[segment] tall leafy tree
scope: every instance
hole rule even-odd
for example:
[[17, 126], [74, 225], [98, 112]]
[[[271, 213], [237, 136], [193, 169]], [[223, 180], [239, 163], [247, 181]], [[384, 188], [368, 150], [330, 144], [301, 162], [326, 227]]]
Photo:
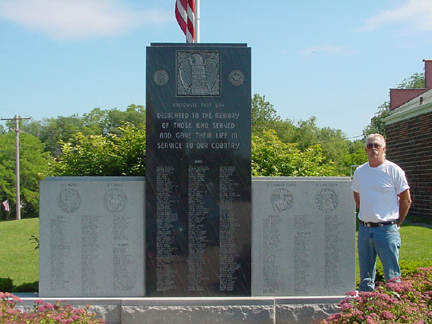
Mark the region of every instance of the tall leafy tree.
[[341, 174], [347, 175], [351, 175], [355, 167], [364, 163], [367, 162], [367, 156], [365, 153], [364, 140], [356, 140], [348, 143], [348, 152], [343, 156], [342, 163], [342, 167], [340, 168], [343, 170], [338, 172]]
[[252, 106], [251, 108], [252, 118], [252, 132], [259, 132], [270, 128], [273, 129], [275, 122], [280, 120], [280, 117], [278, 116], [274, 107], [271, 103], [265, 100], [265, 96], [261, 96], [258, 94], [254, 94], [251, 102]]
[[[49, 175], [49, 166], [55, 161], [48, 152], [44, 152], [44, 146], [35, 136], [25, 133], [20, 133], [20, 192], [23, 218], [38, 216], [39, 188], [39, 183], [44, 177]], [[15, 136], [14, 132], [9, 132], [4, 134], [0, 134], [0, 175], [0, 198], [9, 200], [13, 212], [15, 208], [16, 200], [16, 181], [15, 158]]]
[[144, 107], [142, 106], [132, 104], [132, 105], [128, 106], [125, 111], [121, 111], [117, 109], [114, 109], [107, 111], [107, 128], [110, 133], [122, 133], [117, 129], [125, 123], [128, 123], [135, 126], [137, 128], [141, 129], [145, 129], [145, 122], [146, 116]]
[[413, 75], [408, 78], [406, 78], [399, 84], [398, 84], [397, 88], [402, 89], [410, 89], [425, 88], [425, 74], [423, 73], [414, 73]]
[[83, 122], [80, 116], [76, 114], [68, 117], [60, 116], [53, 118], [47, 118], [42, 121], [42, 129], [39, 137], [42, 142], [46, 144], [46, 150], [50, 152], [53, 156], [57, 156], [60, 154], [60, 150], [58, 142], [61, 140], [66, 141], [70, 139], [75, 133], [82, 132], [86, 134], [87, 132], [84, 128]]
[[309, 119], [305, 120], [301, 120], [297, 123], [297, 127], [295, 133], [294, 142], [298, 144], [300, 149], [303, 150], [309, 147], [318, 143], [319, 141], [318, 137], [319, 129], [316, 123], [316, 117], [312, 115]]
[[63, 176], [141, 176], [145, 175], [145, 162], [146, 138], [145, 131], [127, 123], [117, 129], [121, 134], [109, 134], [109, 136], [95, 135], [85, 135], [81, 133], [75, 134], [70, 142], [61, 142], [62, 153], [59, 158], [57, 163], [54, 167], [54, 173]]
[[105, 136], [111, 133], [119, 133], [121, 132], [117, 129], [126, 122], [143, 130], [145, 127], [146, 112], [144, 106], [140, 105], [130, 104], [124, 112], [116, 108], [109, 110], [102, 110], [98, 108], [93, 109], [90, 113], [82, 115], [85, 127], [94, 129], [94, 135], [103, 135]]
[[266, 101], [265, 96], [261, 96], [258, 94], [254, 94], [252, 101], [252, 132], [256, 134], [265, 130], [273, 129], [281, 140], [286, 143], [293, 142], [296, 128], [290, 119], [282, 120], [280, 116], [278, 116], [276, 111], [274, 107], [270, 102]]
[[125, 111], [121, 111], [116, 108], [109, 110], [103, 110], [99, 108], [95, 108], [89, 113], [85, 113], [82, 117], [77, 114], [68, 117], [60, 116], [50, 118], [46, 118], [41, 121], [37, 121], [33, 120], [20, 122], [20, 128], [28, 133], [33, 135], [40, 139], [45, 145], [45, 150], [51, 152], [52, 156], [57, 156], [61, 153], [59, 141], [67, 142], [72, 138], [74, 134], [81, 133], [86, 136], [89, 135], [100, 135], [107, 136], [111, 133], [121, 134], [119, 127], [127, 122], [131, 124], [135, 125], [141, 129], [145, 129], [145, 110], [143, 106], [131, 104]]
[[386, 137], [386, 125], [383, 119], [390, 115], [390, 105], [388, 101], [387, 101], [382, 104], [382, 105], [378, 107], [378, 110], [371, 119], [371, 120], [370, 124], [365, 127], [363, 131], [363, 135], [365, 139], [369, 134], [374, 134], [378, 133]]
[[[390, 103], [387, 101], [378, 107], [378, 110], [371, 119], [371, 123], [364, 128], [363, 133], [364, 138], [371, 134], [378, 133], [386, 137], [386, 126], [384, 120], [390, 113]], [[399, 89], [410, 89], [425, 88], [425, 73], [415, 73], [410, 77], [405, 79], [396, 87]]]
[[302, 151], [296, 143], [284, 143], [278, 138], [274, 130], [265, 131], [252, 135], [252, 172], [253, 176], [329, 176], [334, 174], [334, 168], [333, 163], [326, 160], [320, 145], [314, 145]]

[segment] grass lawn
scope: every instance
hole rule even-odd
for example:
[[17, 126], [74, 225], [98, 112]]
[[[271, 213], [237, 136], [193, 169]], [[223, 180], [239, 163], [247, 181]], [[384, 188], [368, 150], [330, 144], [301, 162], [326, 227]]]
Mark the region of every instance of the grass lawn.
[[400, 259], [408, 261], [416, 261], [427, 260], [432, 262], [432, 251], [431, 247], [432, 237], [432, 226], [429, 224], [413, 223], [408, 220], [402, 225], [400, 230], [402, 242], [400, 253]]
[[14, 286], [38, 281], [39, 275], [39, 250], [35, 250], [36, 244], [30, 239], [32, 235], [39, 237], [39, 218], [27, 219], [0, 222], [0, 278], [12, 278]]

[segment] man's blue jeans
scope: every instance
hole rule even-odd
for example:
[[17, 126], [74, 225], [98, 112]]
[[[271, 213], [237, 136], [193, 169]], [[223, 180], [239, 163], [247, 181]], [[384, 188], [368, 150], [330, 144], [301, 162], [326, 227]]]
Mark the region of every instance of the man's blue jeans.
[[376, 264], [376, 260], [377, 254], [380, 259], [382, 264], [386, 283], [392, 279], [400, 277], [399, 256], [399, 251], [401, 244], [400, 234], [396, 224], [392, 225], [385, 225], [381, 227], [370, 227], [360, 224], [358, 234], [358, 249], [360, 272], [360, 278], [359, 291], [373, 291], [375, 286]]

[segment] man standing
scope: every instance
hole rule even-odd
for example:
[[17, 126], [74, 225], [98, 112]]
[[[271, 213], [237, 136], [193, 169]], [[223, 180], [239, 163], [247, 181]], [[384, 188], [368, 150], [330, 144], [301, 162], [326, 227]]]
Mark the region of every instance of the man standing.
[[360, 221], [358, 236], [358, 248], [360, 271], [360, 280], [359, 291], [373, 291], [375, 285], [376, 263], [376, 255], [380, 258], [383, 268], [386, 282], [400, 277], [399, 256], [399, 251], [401, 244], [399, 229], [407, 214], [411, 204], [411, 200], [409, 188], [404, 171], [394, 163], [386, 160], [385, 155], [386, 144], [383, 136], [377, 133], [367, 136], [365, 150], [369, 160], [355, 170], [352, 187], [356, 206], [359, 210], [358, 216]]

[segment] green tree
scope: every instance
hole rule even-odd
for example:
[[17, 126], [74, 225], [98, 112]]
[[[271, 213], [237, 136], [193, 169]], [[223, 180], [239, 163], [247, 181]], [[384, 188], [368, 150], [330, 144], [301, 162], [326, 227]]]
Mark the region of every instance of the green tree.
[[298, 144], [300, 149], [303, 150], [318, 143], [319, 142], [318, 135], [319, 129], [316, 124], [316, 117], [312, 115], [309, 119], [305, 120], [301, 120], [297, 123], [297, 127], [294, 138], [294, 142]]
[[252, 135], [252, 176], [331, 176], [334, 172], [333, 162], [329, 161], [325, 162], [326, 159], [320, 145], [314, 145], [302, 151], [296, 143], [284, 143], [278, 138], [274, 130], [265, 131]]
[[364, 144], [365, 144], [364, 140], [357, 140], [353, 142], [349, 142], [349, 146], [348, 153], [344, 155], [343, 160], [343, 173], [346, 175], [353, 175], [351, 174], [354, 170], [355, 166], [361, 165], [367, 162], [367, 156], [365, 150]]
[[274, 123], [280, 120], [280, 117], [278, 116], [274, 107], [271, 103], [265, 100], [265, 96], [261, 96], [258, 94], [254, 94], [251, 102], [252, 108], [251, 106], [252, 112], [251, 110], [252, 120], [252, 133], [259, 132], [268, 129], [273, 129]]
[[399, 89], [418, 89], [425, 88], [425, 74], [423, 73], [414, 73], [411, 77], [407, 78], [406, 78], [396, 87]]
[[125, 111], [121, 111], [116, 108], [109, 110], [103, 110], [99, 108], [95, 108], [89, 113], [84, 114], [82, 117], [77, 114], [67, 117], [61, 116], [50, 118], [46, 118], [41, 121], [28, 120], [20, 121], [20, 129], [39, 138], [45, 145], [45, 150], [51, 152], [52, 156], [57, 156], [61, 153], [59, 141], [67, 142], [72, 138], [74, 134], [81, 133], [85, 136], [90, 135], [100, 135], [107, 136], [114, 133], [121, 134], [119, 127], [127, 122], [136, 126], [141, 129], [145, 129], [145, 110], [143, 106], [131, 104]]
[[[365, 139], [368, 135], [378, 133], [386, 137], [386, 126], [384, 120], [390, 113], [390, 103], [387, 101], [378, 107], [378, 110], [371, 119], [370, 124], [365, 127], [363, 131], [363, 136]], [[415, 73], [410, 77], [405, 79], [396, 87], [399, 89], [410, 89], [425, 88], [425, 73]]]
[[144, 106], [140, 105], [130, 104], [124, 112], [116, 108], [109, 110], [102, 110], [98, 108], [93, 109], [89, 114], [84, 114], [83, 119], [85, 127], [95, 130], [92, 134], [102, 135], [106, 136], [106, 135], [121, 132], [117, 129], [126, 122], [141, 129], [145, 129], [146, 112]]
[[252, 101], [252, 133], [258, 133], [267, 130], [271, 129], [275, 130], [277, 135], [282, 141], [287, 143], [293, 141], [296, 128], [290, 120], [283, 120], [278, 116], [274, 107], [271, 103], [265, 100], [265, 96], [261, 96], [258, 94], [254, 94]]
[[[49, 175], [49, 166], [55, 161], [48, 152], [44, 152], [44, 146], [37, 138], [32, 135], [25, 133], [20, 133], [20, 194], [22, 209], [22, 218], [38, 217], [39, 189], [39, 183], [44, 177]], [[1, 199], [8, 199], [11, 205], [12, 213], [16, 202], [15, 147], [15, 132], [9, 132], [4, 134], [0, 134], [0, 168], [0, 195]]]
[[371, 119], [371, 120], [370, 124], [365, 127], [363, 131], [363, 135], [365, 139], [369, 134], [374, 134], [378, 133], [386, 137], [386, 125], [383, 119], [390, 115], [390, 105], [388, 101], [387, 101], [377, 108], [379, 109], [378, 110]]
[[344, 166], [344, 162], [343, 157], [347, 154], [349, 154], [349, 145], [350, 141], [346, 139], [344, 133], [339, 129], [333, 129], [329, 127], [320, 128], [316, 124], [316, 116], [312, 116], [308, 119], [299, 121], [295, 130], [294, 138], [294, 142], [298, 144], [299, 148], [303, 151], [315, 145], [319, 144], [322, 150], [326, 162], [333, 163], [335, 170], [335, 175], [349, 175], [349, 171]]
[[87, 131], [84, 129], [84, 125], [82, 119], [76, 114], [68, 117], [60, 116], [53, 118], [48, 118], [43, 120], [41, 124], [42, 128], [39, 137], [42, 142], [46, 145], [46, 150], [50, 152], [54, 156], [58, 156], [60, 153], [59, 141], [68, 141], [75, 133], [81, 132], [87, 135]]
[[131, 104], [133, 105], [128, 106], [125, 111], [121, 111], [117, 109], [112, 109], [107, 112], [107, 126], [110, 133], [122, 133], [117, 129], [125, 123], [128, 123], [135, 126], [137, 128], [141, 129], [145, 129], [145, 124], [146, 114], [145, 110], [143, 106], [138, 105]]
[[145, 131], [127, 123], [118, 128], [120, 134], [109, 134], [109, 136], [95, 135], [85, 135], [81, 133], [75, 134], [70, 142], [61, 142], [61, 147], [62, 153], [54, 169], [54, 173], [59, 176], [141, 176], [145, 175], [146, 149], [146, 140]]

